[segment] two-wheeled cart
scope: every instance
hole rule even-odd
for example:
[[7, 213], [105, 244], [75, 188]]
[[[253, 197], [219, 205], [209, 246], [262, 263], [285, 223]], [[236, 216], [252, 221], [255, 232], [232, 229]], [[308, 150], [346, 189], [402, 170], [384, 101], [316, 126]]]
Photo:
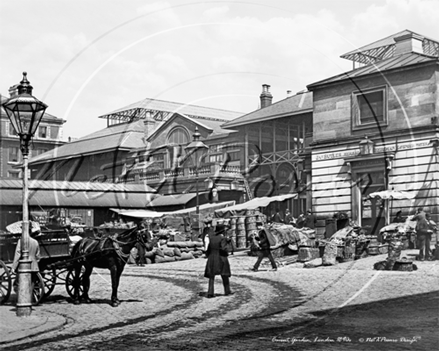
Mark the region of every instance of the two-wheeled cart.
[[[81, 269], [79, 277], [75, 278], [74, 265], [86, 257], [82, 256], [71, 258], [70, 251], [73, 245], [68, 231], [64, 229], [50, 230], [46, 229], [34, 238], [39, 242], [40, 250], [39, 272], [36, 276], [33, 282], [33, 303], [37, 304], [50, 295], [54, 290], [56, 285], [64, 285], [69, 296], [73, 298], [75, 289], [75, 282], [78, 282], [80, 294], [82, 294], [82, 280], [84, 269]], [[0, 305], [7, 302], [14, 288], [16, 277], [16, 272], [13, 272], [11, 268], [14, 258], [17, 243], [22, 234], [0, 233]], [[95, 228], [83, 235], [98, 238], [104, 238], [110, 235], [114, 235], [127, 230], [118, 228]]]
[[[68, 232], [64, 230], [50, 230], [41, 233], [34, 238], [39, 242], [40, 250], [39, 272], [33, 279], [33, 290], [32, 299], [34, 304], [37, 304], [52, 293], [59, 280], [68, 286], [67, 278], [71, 264], [65, 263], [71, 261], [70, 252], [70, 247], [71, 243]], [[11, 268], [14, 258], [17, 243], [22, 234], [1, 233], [0, 236], [0, 303], [3, 304], [7, 302], [14, 288], [16, 278], [16, 272], [13, 272]], [[58, 267], [54, 267], [54, 263], [65, 262]], [[72, 284], [73, 280], [72, 278], [69, 284]], [[69, 290], [73, 291], [73, 287]]]

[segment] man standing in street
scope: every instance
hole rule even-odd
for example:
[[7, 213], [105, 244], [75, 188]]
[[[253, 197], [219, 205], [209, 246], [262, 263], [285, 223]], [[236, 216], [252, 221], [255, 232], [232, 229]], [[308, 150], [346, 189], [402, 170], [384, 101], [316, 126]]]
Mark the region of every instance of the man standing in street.
[[230, 265], [228, 259], [227, 242], [225, 236], [225, 228], [223, 224], [217, 224], [214, 233], [209, 239], [209, 243], [207, 243], [207, 261], [204, 276], [209, 279], [207, 298], [214, 298], [214, 280], [216, 275], [220, 275], [223, 283], [225, 296], [233, 294], [230, 288], [230, 284], [229, 279], [231, 275]]
[[417, 221], [416, 228], [417, 242], [419, 250], [419, 254], [418, 259], [421, 261], [428, 260], [430, 257], [430, 235], [428, 231], [429, 230], [429, 226], [426, 218], [426, 214], [423, 210], [423, 208], [418, 208], [416, 214], [412, 218], [413, 221]]
[[[30, 227], [29, 231], [30, 233], [28, 245], [29, 254], [29, 258], [31, 262], [31, 266], [32, 282], [35, 282], [37, 277], [37, 273], [39, 273], [39, 268], [38, 263], [40, 260], [40, 250], [38, 241], [34, 238], [40, 231], [31, 232], [32, 224], [30, 221]], [[14, 258], [12, 267], [12, 271], [17, 272], [18, 267], [19, 265], [19, 261], [21, 257], [21, 252], [22, 238], [17, 243]], [[18, 279], [16, 279], [14, 286], [18, 287]]]
[[255, 264], [251, 270], [255, 272], [258, 271], [259, 266], [261, 263], [264, 257], [267, 257], [270, 261], [272, 266], [272, 270], [276, 271], [277, 270], [277, 266], [275, 261], [271, 253], [270, 248], [270, 244], [267, 235], [266, 231], [269, 230], [264, 227], [265, 226], [260, 226], [263, 223], [256, 223], [259, 224], [259, 235], [256, 239], [259, 243], [259, 247], [257, 251], [258, 258]]

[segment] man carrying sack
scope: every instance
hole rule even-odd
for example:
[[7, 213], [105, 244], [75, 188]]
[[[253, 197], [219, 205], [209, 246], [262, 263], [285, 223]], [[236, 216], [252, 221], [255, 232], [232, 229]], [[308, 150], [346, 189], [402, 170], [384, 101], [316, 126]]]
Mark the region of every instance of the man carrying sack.
[[255, 272], [258, 271], [259, 266], [264, 258], [266, 257], [270, 260], [272, 267], [272, 271], [277, 271], [277, 266], [275, 261], [271, 253], [270, 248], [271, 245], [268, 237], [272, 238], [272, 236], [267, 228], [260, 222], [258, 222], [259, 236], [254, 239], [258, 242], [257, 253], [258, 258], [255, 265], [250, 269]]

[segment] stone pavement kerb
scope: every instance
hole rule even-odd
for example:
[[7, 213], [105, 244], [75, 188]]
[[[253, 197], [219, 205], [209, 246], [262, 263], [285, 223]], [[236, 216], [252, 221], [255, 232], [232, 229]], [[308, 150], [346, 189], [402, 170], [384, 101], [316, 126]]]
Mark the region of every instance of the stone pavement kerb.
[[31, 315], [27, 317], [20, 317], [16, 316], [16, 308], [10, 306], [0, 306], [0, 345], [20, 340], [40, 334], [61, 328], [67, 323], [67, 319], [59, 314], [46, 312], [39, 309], [33, 309]]

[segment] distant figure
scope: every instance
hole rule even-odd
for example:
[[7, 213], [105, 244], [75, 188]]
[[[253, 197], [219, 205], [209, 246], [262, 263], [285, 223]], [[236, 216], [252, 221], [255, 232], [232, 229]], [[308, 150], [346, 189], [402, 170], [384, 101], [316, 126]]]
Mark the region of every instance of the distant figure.
[[225, 236], [227, 243], [228, 253], [232, 255], [234, 255], [234, 246], [232, 230], [228, 227], [226, 230], [226, 236]]
[[224, 233], [225, 233], [225, 228], [223, 224], [216, 225], [216, 227], [214, 235], [210, 237], [207, 252], [207, 261], [204, 276], [209, 279], [207, 298], [214, 298], [214, 280], [216, 275], [221, 275], [224, 288], [224, 292], [225, 296], [233, 294], [230, 288], [229, 278], [231, 275], [230, 265], [228, 260], [227, 243]]
[[416, 214], [412, 218], [413, 221], [417, 221], [416, 227], [417, 239], [417, 245], [419, 249], [419, 254], [418, 258], [421, 262], [430, 258], [430, 242], [431, 234], [427, 231], [429, 230], [429, 226], [428, 222], [426, 218], [426, 214], [423, 210], [423, 208], [418, 208]]
[[310, 228], [315, 230], [316, 218], [313, 214], [311, 209], [309, 209], [306, 214], [304, 223], [304, 227]]
[[395, 218], [393, 219], [393, 223], [405, 223], [406, 221], [406, 217], [405, 219], [402, 215], [402, 211], [399, 210], [396, 214]]
[[427, 212], [426, 215], [426, 219], [428, 223], [428, 225], [430, 229], [431, 230], [433, 231], [431, 232], [437, 232], [438, 228], [437, 229], [437, 224], [432, 219], [430, 213]]
[[304, 214], [302, 212], [297, 219], [296, 222], [297, 229], [298, 228], [303, 228], [305, 224], [305, 219], [306, 219]]
[[284, 221], [283, 221], [279, 212], [279, 210], [277, 207], [275, 214], [272, 216], [271, 221], [277, 223], [284, 223]]
[[284, 222], [285, 224], [294, 225], [295, 223], [296, 222], [289, 209], [286, 209], [285, 214], [285, 220]]

